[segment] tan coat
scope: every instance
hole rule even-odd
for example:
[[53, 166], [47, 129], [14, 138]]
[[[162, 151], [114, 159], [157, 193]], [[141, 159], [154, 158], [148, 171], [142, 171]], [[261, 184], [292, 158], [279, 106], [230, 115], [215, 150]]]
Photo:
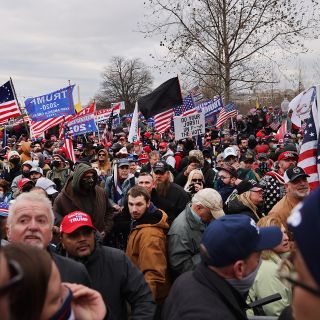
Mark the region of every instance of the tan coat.
[[288, 233], [290, 240], [293, 240], [292, 235], [288, 230], [287, 224], [287, 220], [290, 215], [292, 210], [292, 209], [301, 201], [288, 195], [285, 195], [278, 203], [274, 205], [272, 209], [269, 213], [268, 215], [272, 215], [279, 218], [286, 229]]
[[151, 290], [156, 303], [162, 303], [169, 293], [170, 287], [170, 282], [168, 274], [167, 262], [166, 239], [166, 232], [169, 227], [167, 220], [167, 214], [162, 211], [162, 218], [157, 224], [142, 224], [133, 229], [129, 235], [126, 253], [131, 260], [141, 271], [144, 275], [144, 277]]

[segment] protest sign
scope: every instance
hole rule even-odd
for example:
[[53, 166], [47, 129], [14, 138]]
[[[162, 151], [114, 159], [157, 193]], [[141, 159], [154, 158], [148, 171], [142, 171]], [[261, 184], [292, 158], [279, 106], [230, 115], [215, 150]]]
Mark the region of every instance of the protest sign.
[[175, 139], [177, 140], [184, 139], [190, 136], [197, 136], [205, 133], [205, 115], [202, 113], [196, 113], [198, 114], [193, 114], [185, 116], [178, 117], [174, 117], [174, 123]]
[[25, 106], [31, 119], [34, 121], [40, 121], [61, 116], [71, 115], [75, 113], [72, 93], [74, 85], [61, 89], [57, 90], [57, 91], [40, 96], [32, 98], [28, 98], [25, 102]]

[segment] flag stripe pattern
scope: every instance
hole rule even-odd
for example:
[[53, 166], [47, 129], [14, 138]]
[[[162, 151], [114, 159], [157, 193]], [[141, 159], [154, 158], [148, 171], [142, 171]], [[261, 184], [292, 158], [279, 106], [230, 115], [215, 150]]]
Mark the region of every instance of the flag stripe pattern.
[[14, 94], [13, 89], [11, 85], [11, 81], [8, 81], [0, 87], [0, 123], [11, 118], [16, 117], [21, 115], [18, 104], [14, 96]]
[[33, 137], [38, 137], [51, 128], [64, 122], [65, 121], [69, 121], [72, 119], [72, 115], [71, 115], [64, 117], [62, 116], [58, 117], [40, 121], [36, 122], [32, 121], [31, 120], [30, 127], [32, 134]]
[[319, 125], [317, 121], [318, 117], [318, 109], [316, 101], [316, 90], [314, 90], [314, 94], [312, 98], [312, 106], [310, 110], [310, 114], [306, 124], [303, 141], [300, 149], [298, 165], [305, 170], [305, 171], [309, 176], [308, 181], [311, 189], [313, 189], [319, 185], [320, 150], [319, 131]]
[[284, 139], [284, 136], [287, 132], [287, 119], [284, 119], [282, 122], [281, 126], [280, 127], [277, 132], [278, 138], [279, 139]]
[[227, 120], [237, 115], [237, 111], [236, 106], [234, 103], [230, 103], [228, 104], [222, 108], [219, 114], [216, 126], [218, 128], [222, 126]]
[[155, 127], [157, 132], [162, 133], [163, 133], [167, 130], [170, 129], [171, 125], [172, 118], [174, 114], [173, 108], [169, 110], [165, 111], [158, 114], [154, 116], [154, 121]]

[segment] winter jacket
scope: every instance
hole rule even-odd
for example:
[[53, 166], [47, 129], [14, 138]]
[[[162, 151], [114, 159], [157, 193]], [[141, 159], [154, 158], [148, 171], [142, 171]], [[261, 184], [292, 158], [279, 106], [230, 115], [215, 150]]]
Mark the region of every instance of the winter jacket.
[[247, 305], [240, 293], [236, 290], [217, 274], [202, 263], [200, 263], [193, 272], [191, 271], [184, 273], [174, 282], [169, 295], [165, 303], [162, 313], [162, 320], [178, 320], [176, 319], [191, 320], [197, 319], [206, 320], [245, 320], [247, 317], [244, 311]]
[[58, 190], [60, 190], [63, 188], [71, 174], [72, 174], [72, 171], [68, 168], [54, 168], [53, 170], [49, 170], [46, 175], [47, 178], [53, 181], [56, 185]]
[[58, 255], [57, 253], [51, 252], [52, 257], [57, 266], [58, 269], [61, 277], [61, 281], [63, 282], [67, 282], [85, 285], [85, 286], [89, 287], [93, 287], [88, 273], [86, 269], [81, 263], [74, 261], [71, 259]]
[[131, 188], [136, 184], [136, 180], [133, 174], [129, 174], [128, 178], [126, 179], [119, 185], [122, 192], [122, 195], [120, 196], [117, 191], [114, 184], [114, 177], [112, 176], [107, 177], [105, 184], [105, 189], [108, 195], [109, 199], [111, 205], [117, 204], [121, 206], [124, 206], [126, 198], [126, 196], [130, 188]]
[[127, 246], [126, 253], [131, 260], [141, 271], [151, 290], [156, 303], [162, 303], [169, 293], [170, 286], [170, 282], [168, 274], [167, 262], [166, 239], [166, 233], [169, 227], [167, 221], [167, 215], [163, 212], [152, 205], [143, 216], [139, 220], [133, 221], [133, 228], [130, 233]]
[[282, 299], [262, 306], [266, 316], [279, 316], [284, 308], [290, 305], [292, 301], [292, 289], [284, 285], [283, 281], [281, 281], [278, 275], [278, 270], [281, 263], [281, 257], [275, 253], [271, 255], [270, 259], [266, 260], [263, 259], [257, 275], [255, 279], [254, 283], [249, 292], [247, 300], [248, 303], [252, 302], [256, 300], [264, 298], [273, 294], [278, 293], [281, 295]]
[[169, 187], [165, 196], [161, 196], [157, 193], [152, 193], [151, 199], [155, 206], [163, 210], [167, 213], [168, 217], [168, 222], [171, 226], [172, 221], [184, 210], [187, 204], [190, 200], [189, 194], [180, 186], [175, 183], [170, 183]]
[[[234, 199], [228, 202], [226, 209], [226, 214], [242, 214], [246, 215], [250, 217], [256, 222], [258, 222], [259, 218], [255, 215], [251, 208], [250, 208], [244, 204], [237, 198]], [[262, 217], [262, 214], [260, 212], [259, 208], [258, 207], [257, 213], [260, 218]]]
[[282, 224], [283, 224], [287, 231], [290, 240], [293, 240], [292, 234], [288, 229], [287, 220], [290, 215], [292, 210], [292, 209], [301, 201], [289, 195], [285, 195], [278, 203], [276, 203], [269, 213], [268, 215], [272, 215], [280, 219]]
[[155, 304], [150, 290], [141, 272], [121, 250], [100, 245], [100, 241], [96, 241], [96, 247], [93, 253], [87, 258], [82, 261], [90, 276], [92, 283], [92, 288], [100, 292], [104, 300], [108, 310], [108, 320], [127, 320], [128, 318], [126, 302], [128, 302], [131, 310], [130, 319], [135, 320], [152, 320], [155, 310]]
[[53, 208], [56, 218], [56, 224], [59, 225], [63, 217], [69, 213], [76, 210], [80, 210], [90, 215], [92, 219], [93, 224], [99, 231], [108, 233], [111, 229], [113, 224], [112, 217], [112, 213], [109, 207], [108, 197], [105, 191], [97, 185], [91, 193], [81, 188], [80, 183], [81, 177], [87, 172], [93, 169], [88, 165], [81, 163], [77, 167], [73, 175], [68, 180], [65, 186], [54, 201]]
[[30, 148], [31, 142], [29, 141], [24, 141], [22, 142], [21, 143], [21, 149], [22, 153], [20, 154], [21, 162], [22, 163], [24, 163], [26, 161], [31, 160], [31, 156], [30, 151], [31, 153], [31, 146]]
[[206, 225], [200, 221], [197, 221], [193, 215], [190, 205], [187, 205], [184, 211], [180, 213], [178, 217], [173, 222], [167, 235], [168, 247], [168, 252], [169, 266], [175, 278], [184, 272], [194, 270], [196, 266], [200, 263], [200, 244], [202, 235], [205, 229]]

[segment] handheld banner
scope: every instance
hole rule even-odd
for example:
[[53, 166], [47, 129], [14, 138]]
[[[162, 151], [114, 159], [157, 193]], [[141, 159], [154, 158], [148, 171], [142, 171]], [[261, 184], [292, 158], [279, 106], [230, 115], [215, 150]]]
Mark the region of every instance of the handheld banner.
[[174, 117], [174, 123], [175, 139], [177, 140], [184, 139], [190, 136], [197, 136], [205, 133], [205, 115], [202, 113], [196, 113], [198, 114], [187, 115], [189, 116]]

